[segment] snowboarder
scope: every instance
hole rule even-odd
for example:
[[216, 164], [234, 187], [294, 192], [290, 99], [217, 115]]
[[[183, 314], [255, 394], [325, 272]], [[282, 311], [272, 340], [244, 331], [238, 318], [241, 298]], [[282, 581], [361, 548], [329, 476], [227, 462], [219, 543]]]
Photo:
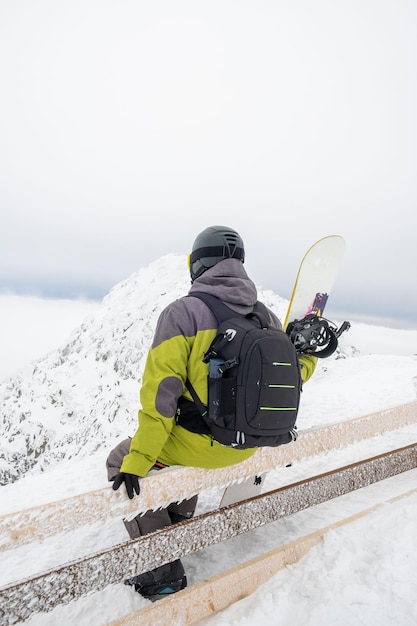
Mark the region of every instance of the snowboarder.
[[[187, 377], [203, 402], [207, 402], [207, 381], [208, 365], [202, 361], [202, 356], [216, 335], [217, 321], [209, 307], [198, 298], [184, 296], [168, 305], [160, 315], [151, 347], [148, 354], [140, 391], [141, 407], [138, 414], [138, 428], [132, 439], [123, 440], [110, 454], [107, 461], [108, 480], [113, 481], [113, 489], [118, 490], [124, 483], [129, 499], [140, 493], [140, 479], [150, 471], [173, 465], [217, 468], [237, 464], [254, 454], [257, 448], [241, 449], [222, 445], [198, 427], [201, 418], [186, 387]], [[192, 285], [189, 291], [190, 296], [195, 292], [203, 292], [215, 295], [236, 313], [243, 314], [251, 313], [257, 300], [256, 286], [248, 276], [243, 266], [245, 253], [242, 239], [234, 229], [222, 226], [213, 226], [205, 229], [196, 238], [188, 261]], [[154, 598], [178, 591], [186, 586], [186, 577], [181, 561], [177, 560], [125, 581], [146, 598]], [[171, 505], [166, 509], [148, 512], [124, 524], [132, 539], [193, 516], [198, 501], [196, 497]], [[314, 372], [317, 360], [312, 354], [300, 357], [302, 379], [305, 383]], [[273, 312], [268, 309], [270, 327], [281, 328], [281, 323]], [[181, 412], [181, 426], [177, 422], [178, 410]], [[282, 443], [286, 443], [292, 439], [284, 436]]]

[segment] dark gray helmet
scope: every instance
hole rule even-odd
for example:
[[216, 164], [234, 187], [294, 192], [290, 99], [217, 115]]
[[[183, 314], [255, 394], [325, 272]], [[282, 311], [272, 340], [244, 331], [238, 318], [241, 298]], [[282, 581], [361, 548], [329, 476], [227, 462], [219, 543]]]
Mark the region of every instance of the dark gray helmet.
[[239, 234], [233, 229], [223, 226], [216, 225], [207, 228], [198, 235], [195, 239], [189, 261], [191, 278], [192, 282], [201, 275], [209, 268], [221, 261], [228, 258], [236, 258], [244, 262], [244, 244]]

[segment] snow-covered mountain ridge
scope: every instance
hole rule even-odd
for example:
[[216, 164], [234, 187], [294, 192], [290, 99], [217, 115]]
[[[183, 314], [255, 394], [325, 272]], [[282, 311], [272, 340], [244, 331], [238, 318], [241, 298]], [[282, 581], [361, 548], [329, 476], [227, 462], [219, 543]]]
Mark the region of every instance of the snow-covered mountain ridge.
[[[115, 286], [104, 299], [96, 315], [87, 319], [72, 333], [64, 344], [34, 363], [31, 371], [25, 370], [0, 383], [1, 419], [0, 472], [0, 485], [20, 479], [28, 470], [42, 471], [64, 459], [87, 456], [109, 442], [134, 431], [136, 427], [139, 386], [148, 349], [152, 339], [158, 316], [165, 306], [188, 292], [190, 285], [185, 256], [171, 254], [160, 258]], [[271, 292], [259, 289], [259, 297], [283, 318], [288, 302]]]

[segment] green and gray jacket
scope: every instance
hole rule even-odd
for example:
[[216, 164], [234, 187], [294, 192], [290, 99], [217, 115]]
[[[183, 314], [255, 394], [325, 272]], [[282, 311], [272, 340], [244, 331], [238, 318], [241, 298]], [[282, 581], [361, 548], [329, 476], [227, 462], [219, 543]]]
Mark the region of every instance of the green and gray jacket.
[[[236, 464], [253, 455], [256, 449], [240, 450], [222, 445], [212, 440], [211, 435], [197, 434], [189, 431], [177, 424], [175, 419], [178, 400], [182, 396], [192, 400], [185, 386], [187, 376], [203, 403], [207, 403], [207, 387], [208, 365], [202, 362], [202, 358], [217, 332], [217, 322], [211, 310], [198, 298], [184, 297], [167, 306], [159, 317], [152, 345], [147, 358], [140, 393], [141, 408], [138, 414], [138, 428], [132, 439], [129, 453], [124, 458], [120, 471], [145, 476], [157, 460], [167, 465], [176, 465], [215, 468]], [[257, 289], [248, 276], [241, 261], [234, 259], [225, 259], [208, 270], [194, 282], [189, 292], [206, 292], [216, 296], [237, 313], [244, 314], [250, 313], [257, 300]], [[305, 356], [300, 358], [303, 382], [307, 381], [314, 372], [317, 358]], [[281, 324], [276, 316], [269, 310], [271, 326], [280, 328]]]

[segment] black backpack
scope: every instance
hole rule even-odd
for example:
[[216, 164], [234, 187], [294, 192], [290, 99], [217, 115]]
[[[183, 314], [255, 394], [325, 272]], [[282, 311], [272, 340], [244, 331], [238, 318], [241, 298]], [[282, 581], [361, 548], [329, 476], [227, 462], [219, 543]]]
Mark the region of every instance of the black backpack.
[[[269, 327], [267, 308], [261, 303], [257, 302], [253, 312], [245, 316], [237, 314], [215, 297], [204, 293], [191, 293], [192, 297], [198, 297], [212, 310], [219, 324], [218, 333], [203, 357], [203, 361], [209, 363], [208, 392], [208, 403], [207, 408], [200, 400], [189, 380], [185, 382], [194, 402], [190, 403], [184, 399], [177, 412], [177, 423], [194, 432], [208, 433], [221, 444], [241, 449], [268, 446], [275, 447], [295, 440], [297, 436], [295, 427], [302, 386], [300, 366], [295, 348], [285, 331]], [[195, 406], [199, 413], [199, 426], [195, 418]], [[188, 405], [193, 404], [191, 411]]]

